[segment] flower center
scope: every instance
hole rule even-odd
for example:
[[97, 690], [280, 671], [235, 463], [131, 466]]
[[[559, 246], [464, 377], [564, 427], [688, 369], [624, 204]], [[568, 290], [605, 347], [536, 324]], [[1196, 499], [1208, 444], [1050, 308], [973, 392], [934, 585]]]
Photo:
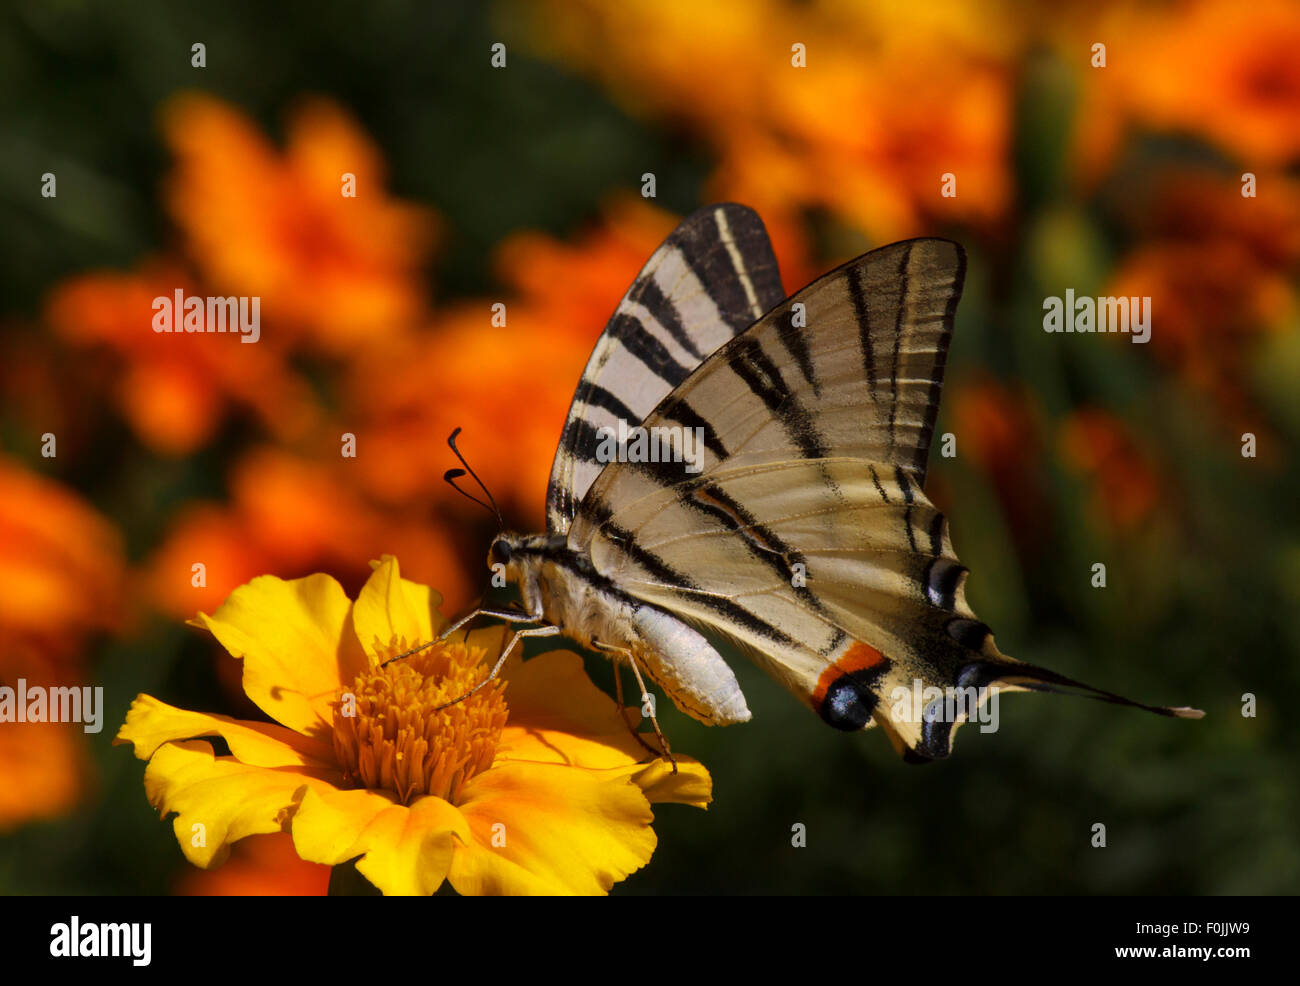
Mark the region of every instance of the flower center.
[[[483, 648], [437, 643], [425, 650], [382, 667], [375, 666], [359, 674], [350, 690], [343, 690], [334, 705], [333, 746], [347, 781], [355, 786], [392, 791], [405, 805], [424, 795], [434, 795], [456, 804], [467, 780], [491, 766], [509, 711], [503, 693], [505, 682], [500, 680], [484, 686], [468, 699], [442, 709], [437, 706], [462, 696], [486, 677]], [[401, 641], [396, 641], [381, 661], [411, 649]]]

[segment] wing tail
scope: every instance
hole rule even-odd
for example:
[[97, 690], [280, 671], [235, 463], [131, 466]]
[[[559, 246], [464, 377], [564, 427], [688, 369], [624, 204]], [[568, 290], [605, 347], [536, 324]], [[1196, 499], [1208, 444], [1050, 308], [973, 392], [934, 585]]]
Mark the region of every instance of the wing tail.
[[1171, 707], [1147, 704], [1082, 682], [1046, 668], [1016, 660], [999, 652], [989, 636], [978, 652], [967, 651], [964, 657], [957, 655], [946, 682], [927, 682], [910, 702], [900, 702], [897, 688], [889, 705], [881, 695], [876, 718], [907, 763], [929, 763], [950, 755], [954, 730], [965, 721], [996, 724], [997, 716], [988, 707], [1002, 692], [1027, 691], [1072, 695], [1143, 710], [1157, 715], [1190, 719], [1203, 718], [1204, 711], [1186, 706]]

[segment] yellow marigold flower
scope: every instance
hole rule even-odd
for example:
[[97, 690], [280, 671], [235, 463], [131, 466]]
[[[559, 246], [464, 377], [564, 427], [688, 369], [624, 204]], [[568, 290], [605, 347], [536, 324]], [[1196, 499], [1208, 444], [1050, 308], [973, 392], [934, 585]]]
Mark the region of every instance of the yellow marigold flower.
[[[482, 680], [504, 639], [501, 627], [471, 634], [386, 665], [388, 659], [435, 638], [445, 625], [436, 591], [401, 578], [396, 560], [385, 555], [353, 603], [334, 579], [321, 574], [290, 581], [264, 575], [237, 589], [213, 615], [197, 618], [243, 665], [244, 692], [277, 723], [248, 722], [175, 708], [145, 694], [137, 697], [115, 742], [133, 744], [137, 757], [147, 760], [145, 794], [163, 814], [175, 813], [174, 830], [187, 859], [206, 870], [225, 861], [231, 843], [250, 835], [289, 831], [299, 857], [332, 866], [355, 860], [357, 870], [385, 894], [431, 894], [447, 879], [459, 893], [602, 893], [648, 861], [656, 845], [651, 802], [675, 802], [705, 807], [711, 798], [711, 779], [701, 764], [679, 756], [676, 775], [664, 760], [647, 761], [610, 700], [587, 678], [577, 654], [552, 651], [527, 662], [511, 659], [502, 678], [445, 710], [436, 707]], [[231, 754], [219, 755], [204, 736], [223, 739]]]

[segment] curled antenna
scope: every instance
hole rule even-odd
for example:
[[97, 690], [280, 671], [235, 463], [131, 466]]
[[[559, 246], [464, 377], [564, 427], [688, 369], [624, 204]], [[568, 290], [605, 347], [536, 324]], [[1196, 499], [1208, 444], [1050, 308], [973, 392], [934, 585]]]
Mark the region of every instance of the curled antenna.
[[[496, 516], [499, 530], [504, 530], [503, 518], [494, 498], [483, 482], [474, 471], [457, 447], [456, 440], [462, 429], [457, 426], [448, 438], [448, 444], [465, 469], [450, 469], [445, 472], [444, 479], [458, 492], [487, 509]], [[454, 480], [467, 474], [474, 479], [487, 497], [487, 503], [460, 487]]]

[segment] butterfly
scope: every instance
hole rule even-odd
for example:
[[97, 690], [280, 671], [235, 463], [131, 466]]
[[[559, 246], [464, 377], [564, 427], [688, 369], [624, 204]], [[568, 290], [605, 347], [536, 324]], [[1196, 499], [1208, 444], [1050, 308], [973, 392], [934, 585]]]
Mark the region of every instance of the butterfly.
[[[488, 566], [518, 591], [521, 610], [474, 610], [446, 633], [481, 615], [532, 625], [515, 631], [491, 675], [523, 637], [560, 634], [632, 668], [645, 696], [642, 669], [683, 712], [706, 724], [728, 725], [752, 718], [739, 682], [708, 634], [732, 642], [830, 726], [844, 731], [878, 726], [907, 761], [928, 762], [949, 755], [953, 730], [989, 697], [1003, 690], [1069, 691], [1170, 716], [1200, 717], [1198, 709], [1147, 706], [1002, 654], [965, 599], [966, 570], [954, 552], [946, 520], [923, 490], [946, 358], [965, 270], [965, 251], [954, 241], [928, 238], [895, 243], [859, 256], [786, 299], [768, 235], [756, 212], [735, 203], [702, 208], [684, 220], [650, 258], [614, 312], [585, 367], [562, 432], [548, 485], [546, 534], [499, 533], [489, 548]], [[978, 695], [971, 705], [899, 699], [955, 691]]]

